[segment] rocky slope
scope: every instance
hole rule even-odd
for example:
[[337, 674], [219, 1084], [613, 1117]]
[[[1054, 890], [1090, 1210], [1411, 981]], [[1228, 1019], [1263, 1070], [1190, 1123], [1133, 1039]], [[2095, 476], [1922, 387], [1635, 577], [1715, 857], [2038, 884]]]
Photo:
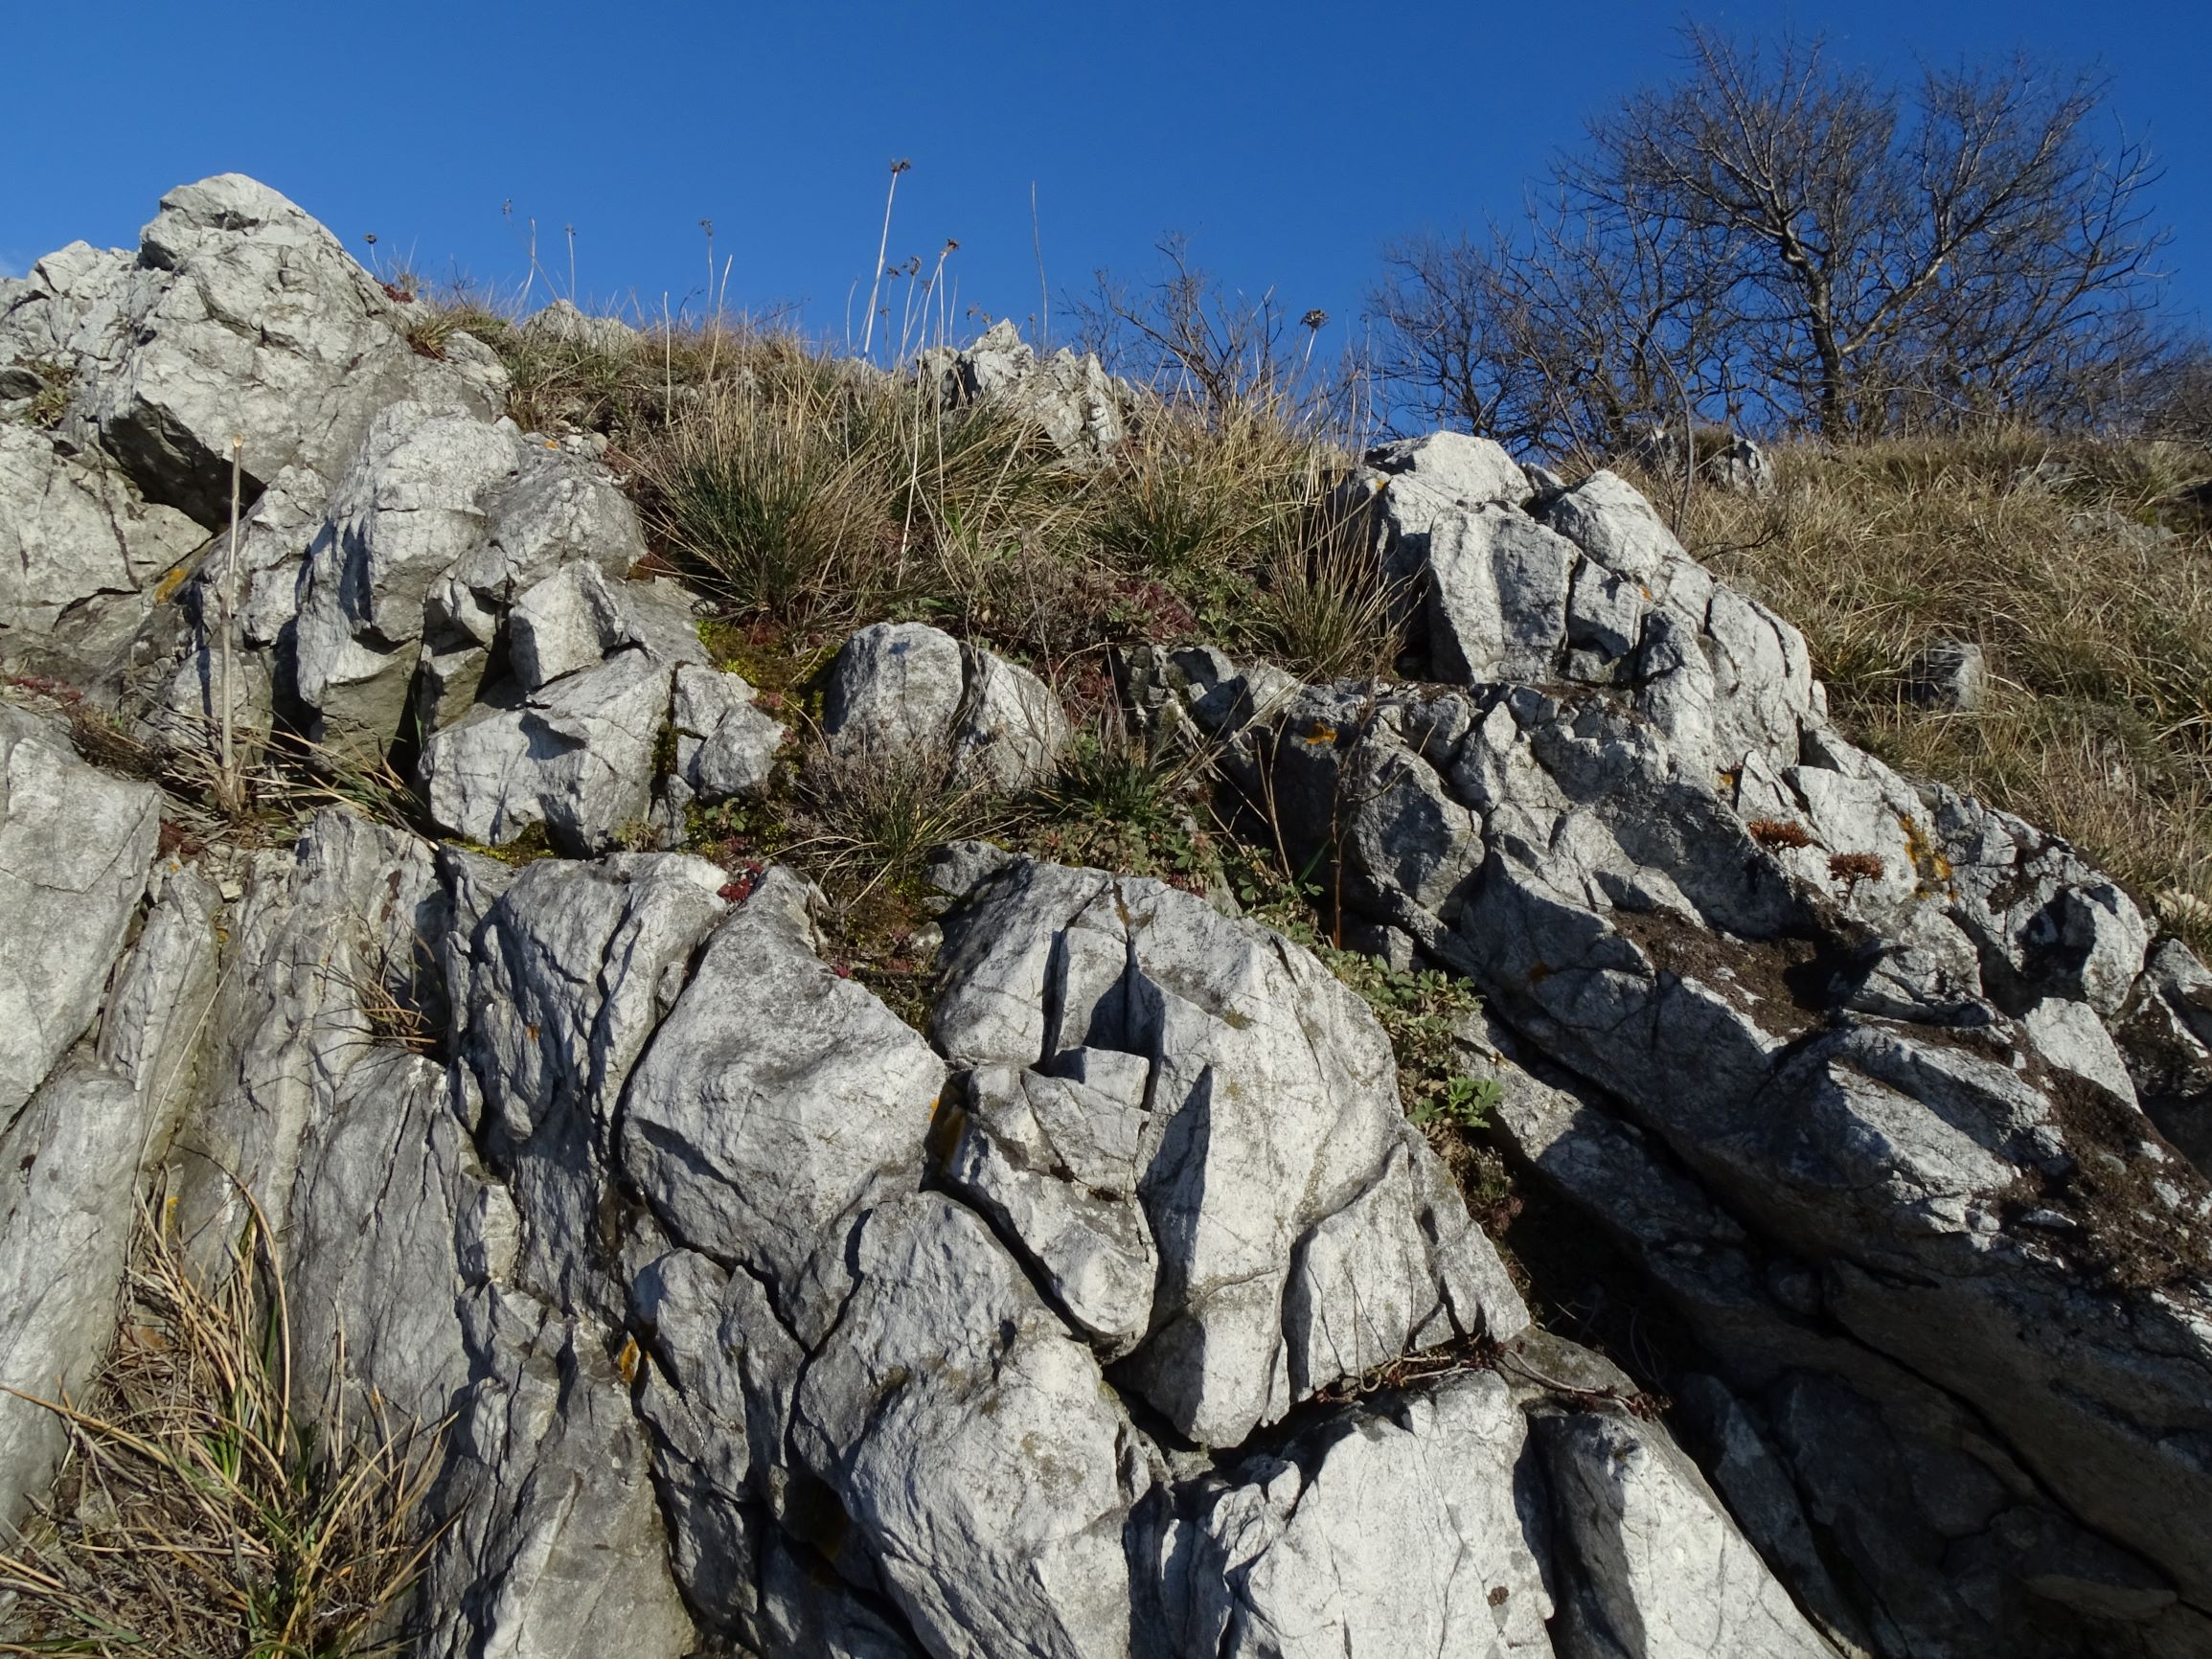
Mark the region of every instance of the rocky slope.
[[[411, 1614], [424, 1655], [1493, 1655], [2212, 1654], [2212, 975], [2064, 845], [1962, 797], [1912, 785], [1836, 735], [1796, 631], [1688, 559], [1646, 503], [1606, 472], [1568, 489], [1473, 441], [1439, 436], [1378, 451], [1343, 489], [1413, 595], [1421, 681], [1315, 687], [1201, 648], [1131, 653], [1131, 717], [1197, 734], [1302, 860], [1321, 854], [1376, 950], [1465, 974], [1487, 1001], [1461, 1042], [1528, 1177], [1619, 1252], [1698, 1354], [1664, 1413], [1609, 1361], [1540, 1329], [1398, 1094], [1390, 1044], [1366, 1006], [1296, 943], [1164, 883], [955, 845], [932, 867], [947, 903], [940, 982], [925, 1033], [825, 962], [805, 880], [615, 846], [626, 828], [762, 787], [787, 733], [702, 648], [684, 594], [632, 574], [644, 551], [630, 505], [586, 443], [506, 421], [498, 360], [464, 334], [415, 350], [404, 309], [292, 203], [235, 175], [173, 192], [133, 253], [65, 248], [0, 295], [0, 648], [16, 690], [1, 712], [0, 1383], [40, 1394], [80, 1386], [108, 1346], [135, 1194], [163, 1180], [182, 1237], [218, 1242], [242, 1223], [240, 1182], [281, 1226], [302, 1356], [421, 1420], [454, 1418], [429, 1504], [441, 1533]], [[155, 741], [202, 746], [220, 707], [222, 602], [235, 593], [246, 739], [291, 731], [337, 755], [405, 755], [442, 842], [331, 807], [284, 850], [165, 851], [160, 793], [80, 756], [56, 711], [81, 697]], [[922, 745], [997, 787], [1047, 770], [1068, 726], [1050, 690], [992, 653], [910, 624], [862, 630], [829, 676], [827, 745], [887, 763]], [[1007, 339], [928, 365], [948, 401], [1018, 396], [1071, 454], [1110, 448], [1119, 421], [1093, 364], [1037, 363]], [[50, 1413], [0, 1397], [0, 1512], [19, 1519], [51, 1481], [62, 1442]], [[484, 854], [538, 826], [560, 855], [517, 867]], [[227, 533], [234, 437], [248, 511]]]

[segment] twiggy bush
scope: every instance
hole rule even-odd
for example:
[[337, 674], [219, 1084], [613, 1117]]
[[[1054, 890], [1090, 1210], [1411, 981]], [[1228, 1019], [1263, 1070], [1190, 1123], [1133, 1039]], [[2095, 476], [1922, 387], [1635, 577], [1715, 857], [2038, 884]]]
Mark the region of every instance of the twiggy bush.
[[316, 1403], [298, 1398], [283, 1278], [256, 1212], [256, 1226], [218, 1274], [203, 1280], [150, 1217], [141, 1224], [126, 1284], [125, 1312], [114, 1348], [81, 1401], [43, 1401], [68, 1423], [71, 1451], [45, 1512], [34, 1515], [0, 1561], [0, 1587], [16, 1599], [0, 1622], [0, 1653], [157, 1653], [176, 1659], [360, 1659], [404, 1649], [392, 1623], [434, 1539], [422, 1512], [441, 1431], [348, 1420], [337, 1397]]

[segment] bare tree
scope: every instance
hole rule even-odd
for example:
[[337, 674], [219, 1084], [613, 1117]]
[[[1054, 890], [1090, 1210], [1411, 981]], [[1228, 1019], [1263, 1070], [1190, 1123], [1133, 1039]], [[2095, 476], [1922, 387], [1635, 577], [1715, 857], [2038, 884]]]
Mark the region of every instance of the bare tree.
[[1190, 398], [1220, 409], [1254, 390], [1278, 386], [1289, 366], [1283, 350], [1286, 320], [1271, 287], [1256, 297], [1224, 289], [1210, 272], [1193, 262], [1186, 238], [1171, 235], [1156, 244], [1165, 265], [1155, 281], [1137, 286], [1104, 270], [1096, 273], [1092, 295], [1065, 303], [1076, 317], [1079, 339], [1112, 372], [1166, 396]]
[[[1148, 388], [1162, 398], [1197, 407], [1213, 418], [1266, 411], [1275, 417], [1343, 431], [1365, 428], [1372, 404], [1371, 373], [1364, 354], [1348, 345], [1340, 354], [1316, 357], [1316, 343], [1331, 320], [1325, 310], [1289, 311], [1271, 287], [1255, 294], [1227, 286], [1192, 258], [1186, 238], [1170, 235], [1156, 245], [1164, 262], [1152, 281], [1135, 284], [1102, 269], [1089, 295], [1063, 299], [1083, 348], [1096, 352], [1109, 372]], [[1288, 336], [1294, 326], [1306, 336], [1295, 346]]]
[[1387, 365], [1429, 411], [1524, 443], [1617, 445], [1630, 421], [1669, 418], [1687, 398], [1699, 414], [1838, 438], [1998, 413], [2087, 420], [2164, 346], [2156, 322], [2155, 257], [2166, 237], [2150, 225], [2144, 196], [2157, 175], [2139, 145], [2092, 142], [2103, 84], [2087, 74], [2059, 79], [2019, 58], [2000, 69], [1927, 70], [1912, 94], [1831, 63], [1819, 40], [1748, 46], [1695, 25], [1686, 29], [1687, 75], [1635, 94], [1589, 126], [1586, 146], [1555, 165], [1547, 204], [1482, 242], [1422, 240], [1393, 248], [1374, 307], [1390, 341]]
[[2212, 449], [2212, 342], [2195, 338], [2180, 346], [2148, 377], [2143, 392], [2142, 424], [2153, 434]]

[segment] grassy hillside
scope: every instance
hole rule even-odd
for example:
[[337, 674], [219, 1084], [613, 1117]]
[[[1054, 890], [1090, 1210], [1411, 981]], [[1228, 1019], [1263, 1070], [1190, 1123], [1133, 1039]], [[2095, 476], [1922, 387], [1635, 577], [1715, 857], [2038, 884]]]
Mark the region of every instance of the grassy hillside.
[[[2029, 432], [1968, 440], [1904, 440], [1838, 450], [1785, 448], [1776, 456], [1781, 486], [1768, 503], [1709, 490], [1691, 495], [1683, 537], [1718, 573], [1763, 597], [1806, 632], [1839, 721], [1855, 739], [1910, 775], [1946, 782], [2067, 836], [2201, 948], [2212, 940], [2212, 522], [2201, 506], [2212, 453], [2156, 442], [2056, 442]], [[1978, 643], [1991, 676], [1984, 705], [1971, 712], [1920, 709], [1908, 698], [1904, 673], [1920, 648], [1939, 635]], [[1653, 483], [1653, 495], [1680, 512], [1676, 493]]]
[[[735, 663], [775, 689], [798, 690], [855, 622], [881, 617], [926, 619], [1015, 654], [1056, 681], [1079, 716], [1111, 724], [1105, 655], [1115, 641], [1204, 639], [1319, 676], [1386, 671], [1397, 652], [1377, 572], [1327, 519], [1328, 489], [1360, 443], [1320, 411], [1261, 387], [1211, 401], [1157, 400], [1111, 466], [1088, 472], [1062, 466], [1037, 431], [986, 407], [941, 427], [931, 390], [777, 335], [709, 330], [615, 343], [549, 338], [490, 314], [423, 307], [424, 345], [464, 325], [497, 346], [514, 376], [513, 413], [526, 425], [574, 424], [606, 433], [615, 464], [630, 474], [658, 556], [722, 603], [718, 638]], [[2165, 442], [2067, 441], [2007, 431], [1974, 439], [1909, 439], [1846, 448], [1783, 447], [1770, 501], [1638, 478], [1698, 556], [1803, 627], [1845, 731], [1911, 775], [1950, 783], [2067, 836], [2199, 946], [2212, 944], [2212, 521], [2205, 508], [2212, 451]], [[1980, 643], [1993, 676], [1984, 705], [1967, 713], [1918, 708], [1904, 694], [1907, 665], [1937, 635]], [[1096, 730], [1078, 789], [1129, 795], [1129, 766], [1100, 765]]]

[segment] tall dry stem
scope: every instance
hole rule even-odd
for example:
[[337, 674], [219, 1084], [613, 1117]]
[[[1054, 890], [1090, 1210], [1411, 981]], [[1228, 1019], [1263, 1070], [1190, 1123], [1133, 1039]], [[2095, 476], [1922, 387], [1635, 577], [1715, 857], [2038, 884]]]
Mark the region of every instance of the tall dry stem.
[[878, 252], [872, 277], [861, 355], [864, 360], [871, 356], [877, 298], [887, 254], [889, 227], [891, 223], [898, 177], [911, 167], [910, 161], [901, 158], [890, 163], [890, 176]]
[[220, 670], [220, 754], [224, 808], [236, 812], [240, 805], [239, 772], [235, 754], [234, 637], [240, 553], [239, 534], [243, 436], [232, 436], [230, 519], [221, 621]]

